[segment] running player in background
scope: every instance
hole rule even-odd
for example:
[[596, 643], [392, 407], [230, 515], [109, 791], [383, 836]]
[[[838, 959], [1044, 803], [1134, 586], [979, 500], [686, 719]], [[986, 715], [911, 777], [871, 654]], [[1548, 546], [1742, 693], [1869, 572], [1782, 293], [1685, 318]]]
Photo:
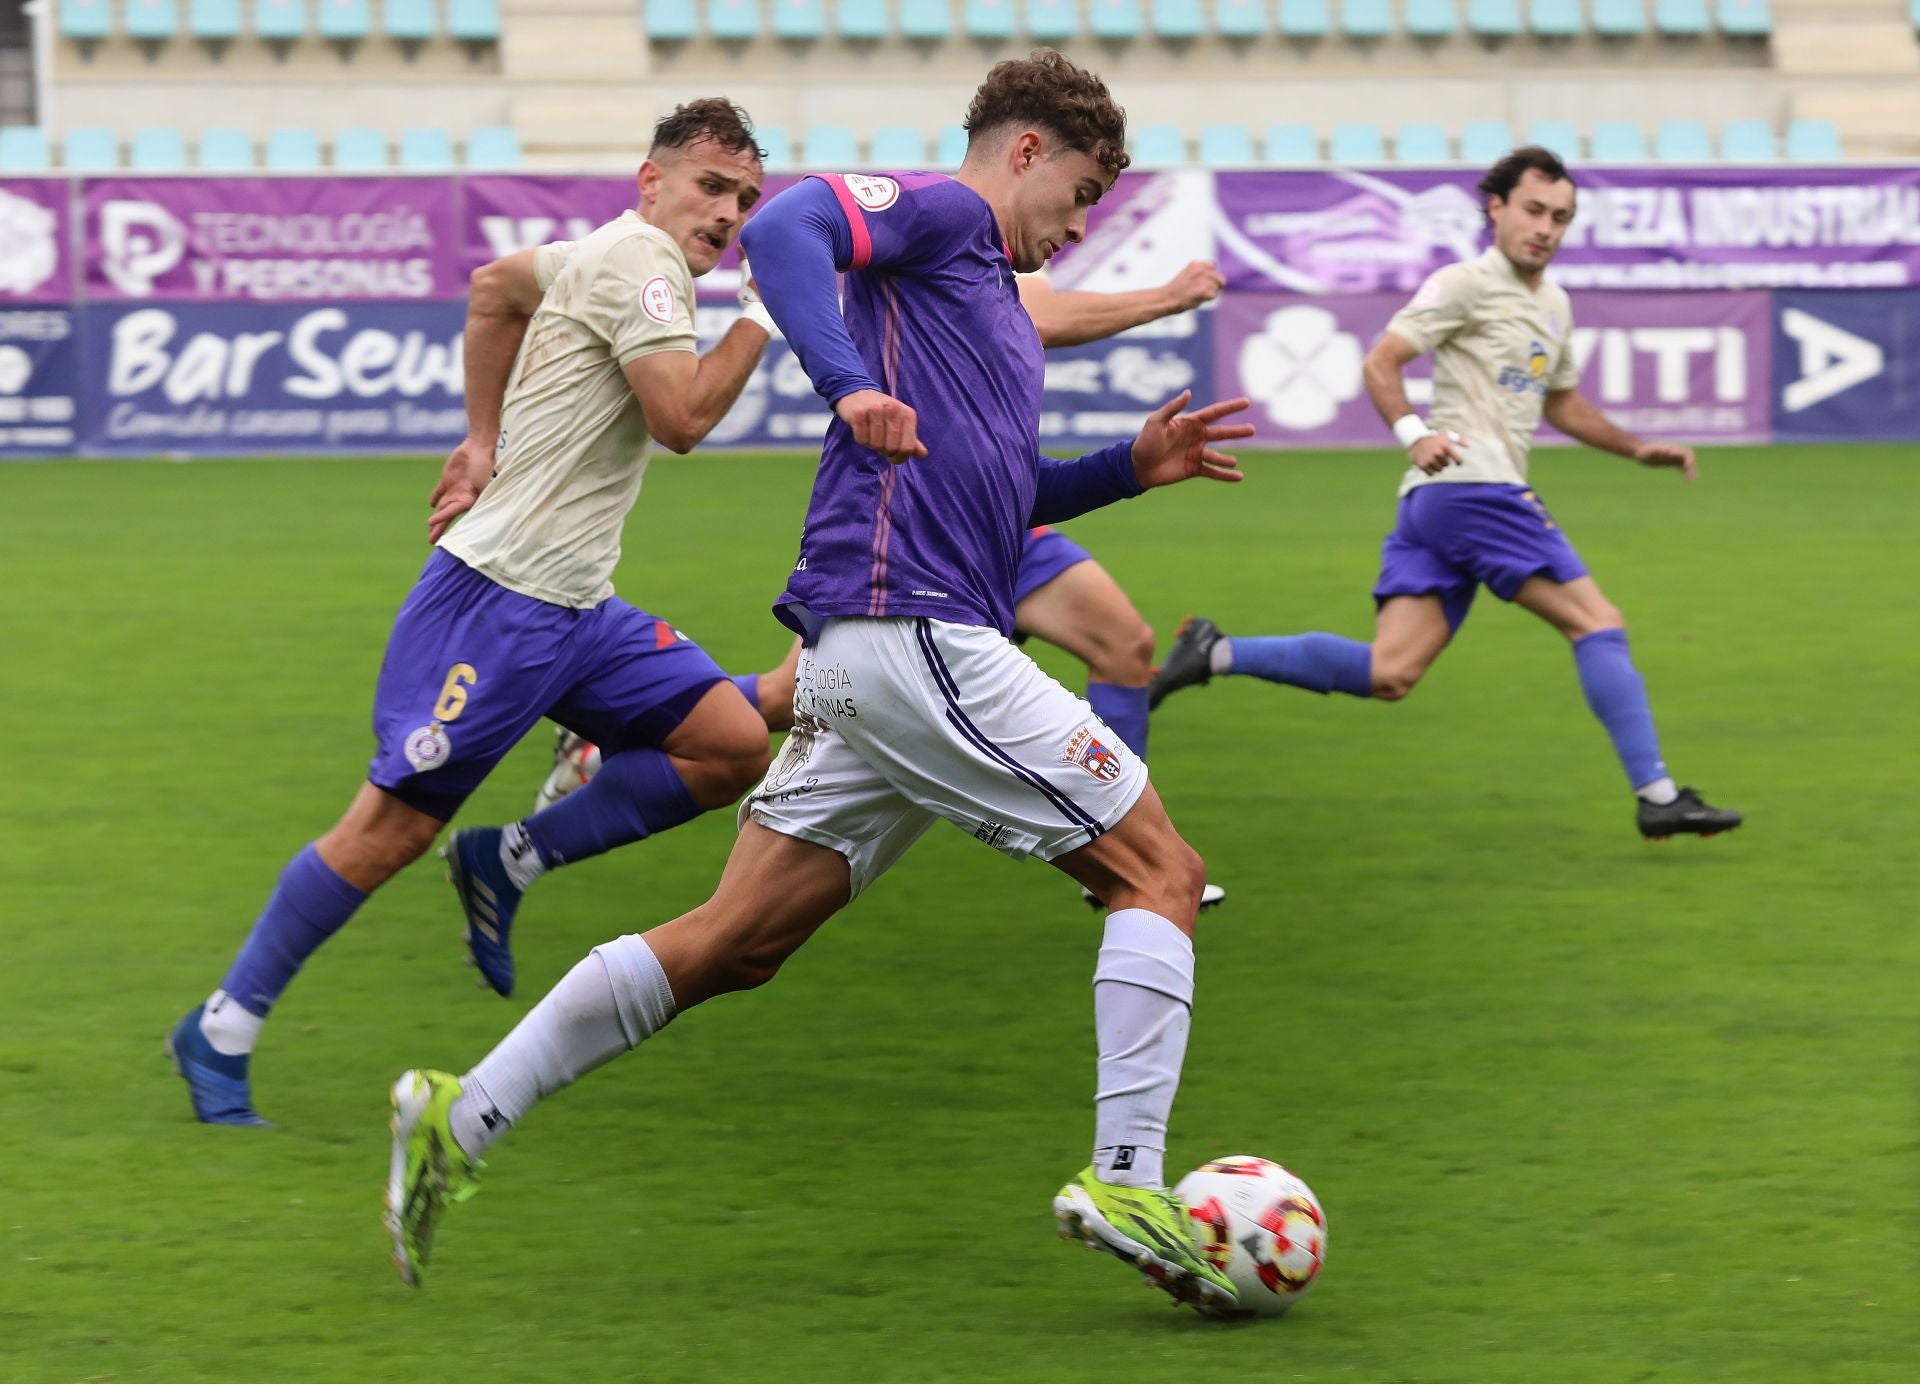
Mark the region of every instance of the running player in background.
[[418, 1283], [442, 1206], [473, 1192], [478, 1158], [540, 1100], [658, 1032], [678, 1013], [720, 994], [764, 984], [819, 926], [879, 877], [940, 817], [1010, 856], [1047, 859], [1113, 905], [1093, 980], [1098, 1069], [1094, 1161], [1054, 1199], [1063, 1232], [1116, 1254], [1183, 1301], [1231, 1305], [1232, 1284], [1198, 1255], [1163, 1175], [1167, 1123], [1184, 1056], [1193, 992], [1191, 935], [1204, 878], [1200, 859], [1174, 830], [1141, 764], [1079, 698], [1049, 678], [1011, 643], [1014, 573], [1024, 530], [1187, 479], [1239, 480], [1238, 464], [1211, 445], [1253, 430], [1219, 420], [1248, 406], [1244, 398], [1182, 414], [1186, 393], [1152, 413], [1138, 437], [1066, 463], [1042, 459], [1038, 443], [1044, 353], [1013, 281], [1083, 234], [1089, 210], [1125, 166], [1125, 117], [1099, 80], [1048, 49], [994, 67], [968, 109], [969, 151], [958, 175], [811, 177], [773, 200], [743, 234], [762, 294], [817, 391], [834, 407], [796, 563], [776, 611], [807, 643], [800, 667], [799, 725], [743, 808], [741, 831], [713, 898], [686, 916], [595, 948], [465, 1077], [413, 1069], [396, 1081], [387, 1217], [403, 1278]]
[[[1152, 685], [1152, 702], [1218, 674], [1249, 675], [1314, 691], [1398, 701], [1412, 691], [1466, 617], [1479, 584], [1538, 616], [1568, 638], [1588, 705], [1608, 733], [1637, 801], [1637, 828], [1646, 839], [1663, 840], [1677, 834], [1712, 835], [1739, 827], [1742, 814], [1709, 806], [1694, 789], [1675, 785], [1661, 756], [1645, 685], [1630, 655], [1623, 616], [1606, 598], [1527, 480], [1528, 455], [1541, 418], [1587, 445], [1695, 479], [1697, 465], [1691, 448], [1643, 440], [1613, 425], [1578, 389], [1569, 296], [1543, 277], [1575, 215], [1576, 185], [1559, 158], [1533, 145], [1503, 157], [1480, 183], [1495, 242], [1480, 258], [1439, 269], [1396, 316], [1366, 358], [1364, 376], [1371, 400], [1411, 457], [1401, 488], [1397, 526], [1384, 542], [1372, 645], [1326, 633], [1268, 637], [1227, 637], [1205, 617], [1186, 622]], [[1429, 350], [1435, 354], [1433, 427], [1409, 407], [1401, 375], [1407, 363]]]
[[[563, 268], [553, 247], [510, 256], [475, 272], [464, 346], [470, 435], [442, 472], [429, 532], [438, 544], [396, 618], [375, 692], [376, 757], [341, 821], [294, 857], [217, 990], [174, 1028], [167, 1045], [202, 1122], [261, 1125], [250, 1094], [249, 1059], [269, 1011], [306, 959], [347, 922], [369, 894], [419, 856], [499, 759], [543, 716], [551, 716], [609, 748], [602, 779], [646, 835], [736, 800], [766, 768], [769, 747], [759, 718], [704, 650], [611, 592], [623, 524], [639, 493], [652, 438], [685, 452], [723, 417], [746, 382], [770, 335], [765, 308], [750, 309], [708, 356], [696, 356], [692, 280], [715, 266], [759, 196], [762, 159], [744, 114], [722, 99], [684, 105], [660, 123], [638, 177], [639, 205], [570, 248]], [[590, 853], [593, 823], [563, 803], [474, 867], [476, 891], [510, 886], [516, 869]]]

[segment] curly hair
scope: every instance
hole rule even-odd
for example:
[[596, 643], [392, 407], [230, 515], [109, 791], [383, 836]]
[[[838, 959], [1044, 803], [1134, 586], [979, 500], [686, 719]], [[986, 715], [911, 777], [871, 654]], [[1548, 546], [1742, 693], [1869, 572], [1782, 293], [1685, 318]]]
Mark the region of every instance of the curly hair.
[[1483, 208], [1495, 198], [1507, 201], [1528, 170], [1538, 172], [1550, 182], [1575, 182], [1564, 163], [1556, 154], [1539, 145], [1527, 145], [1513, 150], [1493, 165], [1476, 186], [1481, 195]]
[[1074, 64], [1057, 50], [1038, 47], [1025, 59], [1009, 59], [994, 65], [975, 94], [964, 119], [970, 145], [983, 136], [1013, 126], [1038, 127], [1059, 137], [1067, 148], [1092, 156], [1110, 179], [1128, 167], [1130, 160], [1126, 150], [1126, 115], [1098, 76]]
[[756, 161], [763, 161], [767, 152], [758, 146], [750, 117], [744, 110], [722, 97], [700, 98], [678, 106], [656, 123], [648, 157], [656, 157], [666, 150], [682, 150], [704, 138], [710, 140], [729, 153], [751, 152]]

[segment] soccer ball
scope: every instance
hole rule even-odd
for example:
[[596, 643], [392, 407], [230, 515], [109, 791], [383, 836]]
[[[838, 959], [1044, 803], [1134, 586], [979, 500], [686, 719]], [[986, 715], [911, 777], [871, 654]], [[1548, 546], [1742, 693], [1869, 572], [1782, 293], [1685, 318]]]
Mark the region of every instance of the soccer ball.
[[1238, 1155], [1212, 1160], [1183, 1178], [1174, 1191], [1187, 1208], [1195, 1244], [1206, 1261], [1226, 1274], [1238, 1290], [1239, 1306], [1217, 1315], [1277, 1315], [1285, 1312], [1311, 1288], [1323, 1266], [1327, 1239], [1326, 1217], [1309, 1185], [1280, 1165], [1258, 1157]]

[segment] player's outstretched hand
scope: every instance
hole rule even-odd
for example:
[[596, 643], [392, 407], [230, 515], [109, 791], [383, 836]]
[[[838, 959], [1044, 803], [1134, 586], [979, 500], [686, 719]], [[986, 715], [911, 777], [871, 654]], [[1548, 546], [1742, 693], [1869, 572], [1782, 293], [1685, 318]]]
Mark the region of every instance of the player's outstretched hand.
[[1460, 451], [1466, 441], [1457, 434], [1449, 432], [1434, 432], [1418, 439], [1409, 451], [1409, 459], [1412, 464], [1426, 474], [1435, 475], [1449, 465], [1459, 464], [1463, 459]]
[[927, 450], [917, 438], [917, 415], [915, 410], [894, 398], [877, 390], [860, 390], [844, 396], [834, 404], [835, 412], [851, 429], [856, 442], [896, 463], [927, 456]]
[[1676, 444], [1649, 442], [1641, 445], [1636, 452], [1634, 459], [1643, 465], [1656, 468], [1676, 468], [1681, 470], [1686, 480], [1691, 482], [1697, 479], [1698, 472], [1695, 454], [1692, 448]]
[[1199, 477], [1233, 483], [1243, 479], [1237, 458], [1214, 450], [1211, 444], [1251, 436], [1256, 431], [1252, 424], [1223, 424], [1218, 420], [1246, 410], [1251, 402], [1244, 397], [1214, 403], [1189, 413], [1179, 412], [1193, 397], [1190, 389], [1174, 397], [1149, 416], [1131, 448], [1136, 476], [1145, 490]]
[[456, 519], [470, 509], [492, 477], [494, 461], [492, 449], [480, 446], [471, 438], [465, 438], [451, 453], [430, 496], [429, 543], [436, 544]]
[[1193, 260], [1182, 269], [1165, 285], [1171, 304], [1170, 314], [1190, 311], [1219, 296], [1226, 282], [1214, 263], [1206, 260]]

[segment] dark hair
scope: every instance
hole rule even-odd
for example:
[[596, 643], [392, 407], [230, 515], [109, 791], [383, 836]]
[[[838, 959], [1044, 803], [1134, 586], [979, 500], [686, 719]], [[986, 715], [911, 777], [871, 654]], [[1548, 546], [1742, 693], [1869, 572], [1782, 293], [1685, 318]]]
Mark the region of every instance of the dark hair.
[[1098, 76], [1080, 67], [1054, 49], [1038, 47], [1025, 59], [1009, 59], [994, 65], [973, 97], [963, 122], [970, 142], [1011, 126], [1037, 127], [1058, 136], [1068, 148], [1092, 156], [1111, 179], [1130, 165], [1126, 144], [1126, 115]]
[[677, 106], [672, 113], [661, 118], [654, 128], [649, 157], [657, 156], [662, 150], [682, 150], [702, 139], [708, 139], [731, 154], [750, 151], [756, 160], [764, 160], [766, 152], [757, 145], [751, 120], [744, 110], [722, 97], [703, 98]]
[[1494, 197], [1506, 202], [1527, 171], [1538, 172], [1552, 182], [1564, 181], [1575, 182], [1562, 160], [1550, 150], [1538, 145], [1527, 145], [1514, 150], [1495, 163], [1476, 186], [1482, 197], [1483, 211]]

